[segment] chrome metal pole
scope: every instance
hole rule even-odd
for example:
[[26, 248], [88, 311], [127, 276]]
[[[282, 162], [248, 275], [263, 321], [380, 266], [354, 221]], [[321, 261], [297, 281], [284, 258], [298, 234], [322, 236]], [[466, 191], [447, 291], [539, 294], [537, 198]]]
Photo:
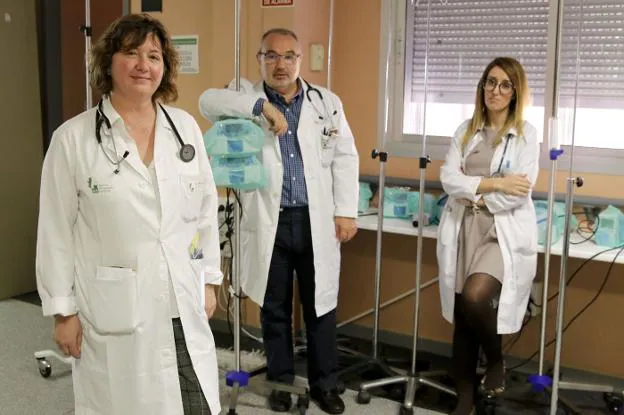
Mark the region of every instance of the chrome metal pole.
[[[383, 70], [384, 78], [384, 98], [381, 117], [380, 150], [375, 149], [372, 153], [373, 158], [379, 156], [380, 160], [378, 199], [378, 214], [376, 243], [375, 284], [375, 296], [373, 326], [373, 351], [372, 355], [373, 359], [378, 359], [378, 345], [381, 292], [382, 242], [383, 230], [384, 212], [385, 164], [387, 160], [387, 153], [383, 150], [386, 142], [386, 137], [388, 133], [389, 101], [389, 76], [392, 48], [393, 35], [388, 34], [386, 38], [385, 60]], [[384, 1], [381, 6], [387, 6], [386, 13], [382, 13], [382, 17], [390, 19], [392, 6]]]
[[539, 385], [539, 389], [549, 382], [544, 380], [544, 370], [546, 335], [548, 297], [552, 235], [553, 213], [557, 167], [557, 159], [562, 154], [559, 141], [559, 128], [558, 121], [560, 78], [559, 70], [560, 66], [563, 22], [563, 0], [557, 0], [554, 63], [553, 78], [552, 105], [548, 128], [550, 168], [550, 180], [549, 184], [546, 235], [544, 250], [544, 269], [543, 286], [541, 310], [541, 318], [539, 352], [538, 373], [537, 377], [535, 381], [535, 385]]
[[91, 24], [91, 17], [90, 0], [85, 0], [85, 23], [83, 29], [85, 36], [85, 54], [84, 58], [85, 66], [86, 96], [85, 105], [86, 109], [92, 108], [92, 92], [90, 84], [89, 68], [89, 64], [91, 48], [91, 37], [92, 33]]
[[[563, 340], [563, 326], [565, 302], [565, 295], [567, 280], [567, 264], [569, 255], [570, 225], [570, 220], [573, 213], [573, 197], [575, 185], [579, 187], [583, 185], [583, 179], [579, 177], [573, 177], [574, 155], [576, 124], [576, 110], [577, 106], [580, 72], [580, 41], [582, 34], [582, 25], [584, 0], [581, 0], [578, 26], [576, 64], [576, 72], [574, 102], [572, 122], [572, 132], [571, 137], [569, 170], [567, 182], [566, 206], [563, 247], [560, 270], [559, 293], [556, 326], [556, 336], [555, 353], [553, 373], [553, 381], [550, 410], [550, 415], [556, 415], [558, 406], [559, 396], [560, 380], [561, 355]], [[560, 0], [561, 4], [559, 10], [562, 21], [563, 15], [563, 6], [564, 0]]]
[[[378, 217], [377, 222], [376, 245], [375, 280], [375, 290], [373, 328], [373, 345], [372, 358], [378, 359], [378, 342], [379, 330], [380, 308], [381, 297], [380, 293], [381, 285], [382, 246], [383, 228], [385, 177], [385, 168], [387, 157], [387, 153], [377, 153], [380, 158], [379, 179], [378, 192], [379, 196], [378, 201]], [[378, 151], [374, 150], [373, 155]]]
[[557, 411], [559, 396], [559, 383], [561, 359], [561, 354], [563, 338], [563, 322], [565, 302], [566, 279], [567, 273], [567, 262], [569, 254], [569, 222], [572, 212], [573, 197], [574, 185], [582, 185], [582, 181], [578, 182], [579, 178], [571, 177], [573, 163], [571, 158], [570, 163], [570, 176], [567, 181], [566, 206], [564, 233], [563, 250], [561, 260], [558, 302], [558, 308], [556, 324], [556, 340], [554, 364], [553, 375], [553, 382], [551, 394], [550, 411], [550, 415], [556, 415]]
[[430, 159], [426, 152], [426, 143], [427, 139], [426, 126], [427, 100], [428, 86], [428, 65], [430, 33], [431, 0], [427, 4], [425, 56], [424, 61], [424, 96], [422, 114], [422, 120], [423, 126], [420, 165], [419, 190], [418, 233], [416, 260], [415, 296], [413, 338], [412, 351], [412, 361], [411, 372], [413, 376], [416, 372], [417, 356], [417, 345], [419, 328], [420, 288], [422, 277], [422, 260], [424, 217], [424, 201], [425, 191], [426, 169]]
[[[428, 91], [428, 63], [430, 40], [431, 0], [429, 0], [427, 6], [425, 51], [424, 66], [424, 94], [422, 114], [422, 123], [423, 127], [422, 134], [421, 156], [419, 162], [420, 173], [419, 190], [418, 227], [418, 235], [416, 261], [415, 293], [412, 354], [411, 371], [407, 378], [407, 383], [402, 407], [400, 413], [413, 413], [413, 409], [415, 396], [417, 390], [421, 384], [429, 386], [447, 394], [454, 395], [457, 393], [439, 382], [428, 379], [427, 376], [437, 375], [434, 373], [417, 373], [418, 341], [420, 306], [420, 290], [422, 279], [423, 230], [425, 225], [424, 209], [426, 174], [426, 170], [427, 166], [430, 162], [430, 158], [427, 154], [426, 149], [427, 136], [426, 129], [426, 118]], [[447, 4], [441, 2], [442, 6]]]
[[334, 0], [330, 0], [329, 26], [327, 62], [327, 75], [326, 88], [331, 91], [332, 71], [332, 66], [333, 62], [332, 59], [333, 47], [334, 25], [334, 18], [335, 4]]
[[[556, 174], [557, 168], [557, 159], [551, 159], [549, 191], [548, 192], [547, 226], [544, 250], [544, 271], [541, 310], [541, 316], [538, 371], [538, 376], [544, 376], [544, 370], [546, 335], [547, 315], [549, 278], [552, 236], [553, 212], [555, 189]], [[549, 139], [557, 134], [557, 118], [551, 118], [550, 125]]]
[[[241, 270], [240, 263], [240, 259], [242, 254], [240, 238], [240, 217], [243, 207], [239, 205], [240, 195], [238, 191], [234, 189], [235, 197], [234, 219], [235, 237], [235, 248], [232, 253], [234, 254], [232, 282], [235, 297], [234, 302], [234, 345], [235, 371], [240, 372], [241, 367], [240, 348], [241, 323], [240, 318], [241, 301], [240, 274]], [[241, 0], [235, 0], [235, 54], [234, 58], [235, 76], [235, 85], [236, 91], [240, 91], [240, 24]]]

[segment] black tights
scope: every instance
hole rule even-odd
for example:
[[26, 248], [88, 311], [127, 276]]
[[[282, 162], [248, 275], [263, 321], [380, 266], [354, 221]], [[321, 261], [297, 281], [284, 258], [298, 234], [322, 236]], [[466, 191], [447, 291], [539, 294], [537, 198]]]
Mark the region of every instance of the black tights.
[[456, 294], [454, 312], [455, 328], [454, 326], [452, 370], [455, 379], [458, 396], [458, 404], [453, 414], [458, 415], [469, 414], [473, 407], [477, 381], [476, 372], [477, 367], [479, 346], [481, 346], [487, 358], [487, 373], [485, 388], [496, 388], [504, 382], [504, 372], [502, 350], [502, 336], [497, 333], [497, 304], [501, 289], [501, 283], [490, 275], [478, 273], [469, 276], [465, 283], [461, 294]]

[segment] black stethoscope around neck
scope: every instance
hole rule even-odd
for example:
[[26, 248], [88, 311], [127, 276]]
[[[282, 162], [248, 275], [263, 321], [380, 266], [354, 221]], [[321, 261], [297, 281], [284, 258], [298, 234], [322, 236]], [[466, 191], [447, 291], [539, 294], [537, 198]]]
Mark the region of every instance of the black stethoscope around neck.
[[[96, 115], [96, 122], [95, 133], [98, 144], [102, 147], [102, 150], [109, 161], [109, 162], [115, 166], [114, 173], [118, 175], [121, 163], [127, 158], [130, 153], [127, 149], [120, 158], [113, 159], [106, 151], [102, 145], [101, 132], [102, 125], [105, 124], [110, 134], [116, 158], [118, 154], [116, 147], [115, 141], [112, 135], [112, 126], [108, 117], [104, 114], [102, 100], [100, 100], [97, 106]], [[176, 138], [180, 145], [179, 156], [181, 160], [188, 163], [194, 159], [196, 151], [193, 145], [184, 143], [176, 127], [168, 113], [159, 102], [159, 106], [166, 118], [176, 137]]]
[[[327, 136], [333, 135], [336, 131], [336, 127], [333, 121], [333, 117], [337, 115], [338, 112], [335, 108], [334, 111], [330, 113], [329, 109], [320, 90], [309, 83], [305, 79], [301, 78], [307, 87], [305, 94], [307, 99], [310, 103], [317, 113], [319, 120], [327, 123], [323, 130], [323, 134]], [[323, 107], [323, 112], [316, 106], [311, 98], [310, 94], [311, 92], [315, 93], [318, 97]]]
[[[337, 110], [335, 110], [330, 114], [329, 110], [323, 96], [321, 92], [318, 88], [312, 86], [309, 82], [302, 78], [301, 79], [306, 85], [307, 89], [306, 90], [306, 97], [315, 109], [318, 114], [319, 119], [323, 121], [331, 122], [331, 118], [337, 114]], [[324, 111], [322, 114], [313, 102], [310, 96], [311, 91], [317, 95], [323, 106]]]

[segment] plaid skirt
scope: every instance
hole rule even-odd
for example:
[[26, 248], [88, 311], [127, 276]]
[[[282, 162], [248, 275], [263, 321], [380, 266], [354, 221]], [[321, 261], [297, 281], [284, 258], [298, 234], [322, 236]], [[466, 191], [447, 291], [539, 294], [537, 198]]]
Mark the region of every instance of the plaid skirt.
[[186, 344], [182, 324], [179, 318], [172, 319], [173, 327], [176, 350], [179, 379], [183, 405], [184, 415], [211, 415], [210, 409], [201, 387], [200, 383], [193, 368], [191, 360]]

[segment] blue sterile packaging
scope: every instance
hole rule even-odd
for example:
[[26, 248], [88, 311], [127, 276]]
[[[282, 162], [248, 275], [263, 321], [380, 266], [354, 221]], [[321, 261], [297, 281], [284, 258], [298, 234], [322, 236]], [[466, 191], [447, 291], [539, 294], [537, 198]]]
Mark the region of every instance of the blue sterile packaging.
[[255, 154], [261, 151], [264, 143], [265, 133], [263, 129], [250, 119], [235, 118], [216, 121], [203, 137], [205, 147], [209, 156], [243, 157]]
[[610, 205], [598, 215], [599, 220], [596, 224], [598, 228], [594, 238], [596, 243], [601, 246], [612, 248], [624, 244], [624, 215], [621, 210], [611, 205]]
[[[436, 205], [436, 198], [432, 194], [426, 193], [424, 195], [424, 206], [425, 226], [431, 223], [433, 217], [435, 213]], [[409, 210], [414, 221], [418, 220], [420, 197], [419, 191], [411, 191], [408, 195], [408, 202]]]
[[[553, 205], [553, 211], [551, 241], [551, 246], [559, 241], [564, 234], [565, 226], [565, 204], [560, 202], [555, 202]], [[546, 240], [548, 205], [548, 201], [544, 200], [535, 200], [534, 202], [536, 213], [538, 229], [538, 244], [543, 245], [545, 244]], [[574, 215], [572, 215], [570, 221], [570, 231], [577, 229], [578, 225], [578, 221]]]
[[250, 156], [238, 157], [219, 156], [211, 158], [211, 165], [216, 186], [223, 186], [236, 189], [247, 190], [267, 187], [268, 179], [268, 174], [266, 169], [255, 154]]
[[412, 216], [409, 207], [409, 194], [410, 192], [409, 188], [399, 187], [386, 187], [384, 190], [384, 217], [395, 218], [411, 218]]
[[370, 183], [366, 182], [359, 182], [359, 193], [358, 208], [358, 212], [364, 212], [368, 210], [370, 206], [370, 200], [373, 195]]

